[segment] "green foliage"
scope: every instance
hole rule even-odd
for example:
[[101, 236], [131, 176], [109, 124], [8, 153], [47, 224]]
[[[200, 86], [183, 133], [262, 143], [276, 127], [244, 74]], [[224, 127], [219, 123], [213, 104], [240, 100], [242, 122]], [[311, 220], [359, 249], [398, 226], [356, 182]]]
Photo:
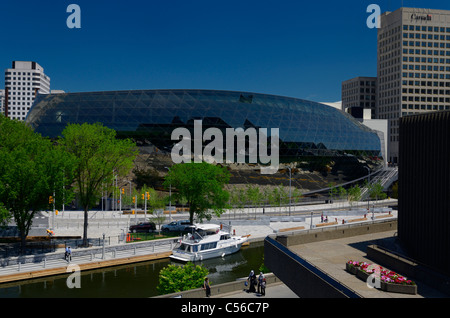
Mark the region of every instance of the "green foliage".
[[264, 260], [264, 256], [263, 254], [262, 263], [259, 268], [259, 271], [263, 273], [269, 273], [270, 271], [270, 270], [265, 264]]
[[131, 170], [135, 159], [138, 153], [136, 145], [132, 141], [127, 139], [121, 140], [116, 138], [116, 132], [99, 124], [85, 124], [71, 124], [67, 125], [63, 132], [60, 142], [65, 151], [71, 154], [75, 157], [75, 168], [74, 179], [78, 199], [85, 212], [84, 232], [83, 239], [86, 244], [87, 240], [87, 213], [90, 208], [94, 206], [101, 194], [104, 184], [111, 185], [115, 174], [119, 177], [127, 175]]
[[348, 189], [347, 194], [348, 192], [348, 197], [350, 202], [357, 201], [359, 201], [361, 198], [361, 188], [357, 185], [355, 185]]
[[395, 182], [392, 187], [392, 196], [393, 198], [398, 199], [398, 182]]
[[229, 183], [230, 173], [225, 167], [217, 166], [204, 162], [201, 163], [183, 163], [172, 166], [164, 181], [164, 186], [168, 189], [170, 185], [175, 193], [175, 197], [179, 199], [185, 199], [190, 209], [190, 222], [193, 223], [194, 215], [200, 220], [204, 219], [211, 220], [211, 209], [218, 217], [223, 213], [229, 198], [229, 193], [224, 189], [224, 185]]
[[54, 195], [56, 208], [62, 206], [64, 197], [67, 204], [71, 197], [69, 187], [74, 167], [74, 158], [63, 150], [59, 145], [55, 145], [49, 140], [42, 137], [23, 122], [11, 120], [0, 114], [0, 201], [3, 205], [1, 217], [8, 218], [8, 211], [17, 224], [23, 243], [30, 230], [35, 212], [54, 208], [49, 203], [49, 197]]
[[383, 187], [380, 182], [376, 182], [378, 183], [370, 184], [368, 189], [370, 198], [373, 199], [379, 200], [383, 200], [387, 198], [387, 194], [383, 191]]
[[205, 278], [209, 273], [205, 267], [188, 262], [183, 266], [176, 265], [170, 264], [161, 270], [159, 274], [159, 280], [158, 291], [162, 294], [166, 294], [178, 292], [202, 287]]

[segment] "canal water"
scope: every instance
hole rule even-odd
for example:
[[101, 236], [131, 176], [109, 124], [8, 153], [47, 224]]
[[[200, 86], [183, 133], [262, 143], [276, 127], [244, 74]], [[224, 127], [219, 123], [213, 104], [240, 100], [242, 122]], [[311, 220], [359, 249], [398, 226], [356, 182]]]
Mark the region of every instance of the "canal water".
[[[170, 264], [184, 265], [181, 263], [175, 262], [169, 259], [165, 259], [128, 265], [119, 266], [83, 272], [81, 274], [81, 288], [68, 288], [66, 282], [69, 274], [30, 280], [25, 282], [0, 284], [0, 298], [145, 298], [159, 295], [157, 288], [159, 281], [159, 274], [160, 270]], [[258, 271], [263, 262], [263, 242], [251, 244], [247, 247], [243, 247], [238, 253], [220, 258], [212, 259], [196, 263], [201, 264], [208, 269], [211, 286], [232, 281], [248, 276], [250, 270]]]

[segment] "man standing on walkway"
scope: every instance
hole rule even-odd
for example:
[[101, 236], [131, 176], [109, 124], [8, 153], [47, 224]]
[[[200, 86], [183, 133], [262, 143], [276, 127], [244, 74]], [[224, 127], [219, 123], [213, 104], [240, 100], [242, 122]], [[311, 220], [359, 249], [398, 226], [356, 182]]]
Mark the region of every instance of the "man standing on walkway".
[[207, 276], [204, 281], [203, 289], [205, 290], [206, 296], [207, 297], [209, 298], [211, 295], [211, 290], [209, 280]]
[[248, 292], [256, 292], [255, 286], [256, 284], [256, 276], [253, 270], [252, 269], [247, 280], [249, 287]]
[[258, 293], [262, 295], [265, 295], [265, 277], [263, 273], [261, 271], [260, 274], [258, 277]]

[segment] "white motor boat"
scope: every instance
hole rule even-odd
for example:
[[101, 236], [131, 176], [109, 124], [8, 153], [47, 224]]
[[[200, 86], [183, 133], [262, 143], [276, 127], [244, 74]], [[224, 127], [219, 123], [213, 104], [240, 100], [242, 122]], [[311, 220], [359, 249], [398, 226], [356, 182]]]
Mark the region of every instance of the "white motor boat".
[[243, 244], [247, 242], [248, 236], [233, 236], [227, 230], [222, 229], [220, 225], [212, 224], [198, 224], [193, 227], [192, 233], [184, 235], [172, 252], [173, 254], [169, 257], [175, 260], [186, 262], [200, 261], [213, 258], [220, 257], [238, 252]]

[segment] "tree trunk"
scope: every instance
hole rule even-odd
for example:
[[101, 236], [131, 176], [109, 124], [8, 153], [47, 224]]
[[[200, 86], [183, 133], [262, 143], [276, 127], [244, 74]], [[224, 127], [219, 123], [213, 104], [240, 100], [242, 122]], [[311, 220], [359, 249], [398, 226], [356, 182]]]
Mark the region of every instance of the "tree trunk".
[[23, 255], [25, 253], [26, 241], [27, 234], [20, 232], [21, 241], [20, 248], [20, 254]]
[[88, 209], [89, 208], [85, 207], [84, 214], [84, 223], [83, 240], [83, 245], [84, 247], [88, 247], [88, 239], [87, 235], [88, 227]]

